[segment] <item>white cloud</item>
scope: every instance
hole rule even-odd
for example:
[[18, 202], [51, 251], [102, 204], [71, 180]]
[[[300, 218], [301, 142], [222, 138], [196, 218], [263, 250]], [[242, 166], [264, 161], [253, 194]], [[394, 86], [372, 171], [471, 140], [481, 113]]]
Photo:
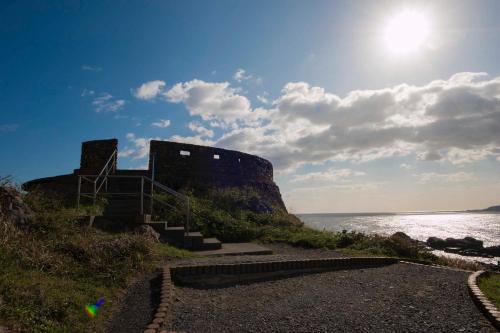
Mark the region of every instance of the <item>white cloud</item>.
[[449, 173], [438, 173], [431, 172], [427, 173], [422, 173], [413, 175], [418, 179], [419, 183], [424, 183], [422, 184], [439, 182], [452, 183], [456, 183], [469, 181], [475, 178], [473, 174], [465, 172]]
[[161, 80], [156, 80], [152, 81], [146, 82], [136, 89], [132, 91], [133, 96], [139, 99], [145, 100], [149, 100], [153, 99], [159, 95], [162, 91], [163, 87], [165, 86], [165, 82]]
[[244, 121], [253, 120], [260, 115], [252, 111], [249, 100], [244, 96], [238, 94], [234, 88], [231, 88], [228, 82], [215, 83], [194, 79], [194, 80], [174, 85], [171, 89], [165, 92], [164, 95], [169, 102], [174, 103], [184, 103], [191, 116], [200, 116], [203, 120], [208, 121], [222, 122], [228, 124], [238, 121]]
[[[191, 116], [200, 117], [202, 121], [187, 126], [198, 135], [185, 137], [177, 136], [171, 137], [177, 141], [214, 144], [219, 147], [239, 150], [259, 155], [271, 160], [278, 172], [288, 172], [306, 164], [319, 164], [329, 161], [361, 162], [397, 156], [414, 156], [418, 160], [458, 164], [474, 162], [491, 157], [500, 158], [500, 77], [489, 79], [482, 73], [458, 73], [447, 80], [435, 80], [419, 86], [403, 84], [376, 90], [354, 90], [342, 97], [304, 82], [293, 82], [285, 84], [280, 96], [266, 107], [252, 108], [249, 99], [227, 82], [207, 82], [196, 79], [176, 84], [161, 94], [171, 103], [183, 103]], [[222, 135], [215, 139], [207, 126], [221, 128]], [[238, 77], [249, 75], [240, 71]]]
[[265, 97], [269, 94], [266, 93], [261, 94], [263, 95], [257, 95], [257, 100], [264, 104], [269, 104], [269, 101], [267, 97]]
[[[459, 163], [481, 160], [490, 156], [498, 157], [500, 145], [500, 77], [489, 80], [485, 78], [483, 73], [460, 73], [447, 80], [437, 80], [421, 86], [400, 85], [385, 89], [352, 91], [342, 98], [319, 87], [314, 87], [304, 82], [289, 83], [283, 88], [281, 96], [273, 102], [273, 107], [262, 114], [261, 118], [267, 117], [268, 121], [257, 129], [237, 129], [223, 135], [217, 144], [224, 147], [245, 148], [250, 152], [258, 153], [276, 162], [277, 169], [289, 169], [305, 163], [320, 163], [330, 160], [361, 161], [414, 154], [420, 159], [428, 161], [444, 160]], [[283, 153], [290, 154], [294, 157], [283, 158]]]
[[95, 91], [91, 90], [85, 88], [85, 89], [82, 90], [81, 97], [92, 96], [96, 95], [95, 94]]
[[407, 170], [411, 170], [415, 169], [415, 166], [404, 163], [399, 165], [401, 166], [400, 167], [403, 169]]
[[97, 66], [89, 65], [82, 65], [81, 68], [82, 70], [87, 71], [99, 72], [102, 71], [102, 68]]
[[213, 131], [208, 129], [203, 126], [198, 122], [191, 122], [188, 124], [188, 128], [194, 132], [198, 133], [201, 137], [205, 137], [203, 136], [210, 137], [210, 138], [214, 136], [214, 132]]
[[128, 133], [126, 136], [127, 140], [133, 144], [132, 148], [125, 146], [123, 150], [119, 152], [118, 157], [125, 157], [130, 158], [134, 160], [142, 159], [148, 156], [149, 154], [150, 140], [155, 139], [160, 139], [158, 138], [140, 138], [136, 137], [134, 133]]
[[162, 128], [166, 128], [166, 127], [170, 126], [171, 122], [170, 120], [165, 119], [161, 119], [156, 122], [151, 123], [151, 126], [156, 127]]
[[233, 79], [237, 81], [237, 82], [241, 82], [245, 80], [251, 79], [253, 77], [250, 75], [246, 75], [246, 71], [244, 69], [240, 68], [238, 69], [237, 69], [233, 76]]
[[92, 105], [93, 105], [96, 112], [115, 112], [122, 108], [126, 104], [125, 100], [119, 99], [114, 99], [112, 95], [108, 93], [104, 93], [97, 97], [92, 101]]
[[311, 173], [295, 175], [291, 180], [291, 182], [322, 181], [337, 181], [341, 179], [346, 179], [354, 177], [367, 175], [363, 172], [357, 172], [350, 169], [334, 169], [332, 168], [325, 171], [319, 172], [311, 172]]
[[253, 75], [247, 73], [245, 69], [240, 68], [238, 69], [237, 69], [233, 76], [233, 79], [239, 83], [243, 83], [241, 82], [246, 81], [254, 85], [261, 85], [262, 83], [262, 78], [253, 76]]
[[203, 139], [202, 136], [198, 135], [192, 136], [186, 136], [174, 135], [169, 138], [169, 141], [199, 145], [208, 146], [212, 146], [216, 143], [214, 141], [207, 139]]

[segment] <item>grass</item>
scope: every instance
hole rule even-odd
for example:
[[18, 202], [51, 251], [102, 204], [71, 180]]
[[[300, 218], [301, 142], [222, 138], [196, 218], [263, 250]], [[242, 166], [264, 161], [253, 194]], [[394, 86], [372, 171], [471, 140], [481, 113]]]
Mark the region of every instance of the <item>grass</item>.
[[487, 273], [480, 276], [478, 280], [478, 286], [485, 295], [487, 297], [494, 303], [498, 310], [500, 308], [500, 273]]
[[[167, 259], [192, 257], [191, 253], [163, 244], [154, 243], [144, 236], [132, 234], [112, 234], [82, 225], [77, 222], [82, 212], [63, 207], [55, 201], [32, 193], [23, 199], [34, 209], [34, 217], [21, 223], [10, 216], [6, 206], [1, 206], [5, 201], [4, 185], [0, 190], [0, 323], [16, 332], [104, 332], [107, 319], [117, 304], [120, 294], [128, 285], [134, 276], [152, 271]], [[100, 308], [96, 317], [92, 319], [84, 314], [84, 305], [95, 302], [102, 296], [105, 300], [105, 305]], [[86, 213], [95, 208], [86, 207], [82, 211]]]

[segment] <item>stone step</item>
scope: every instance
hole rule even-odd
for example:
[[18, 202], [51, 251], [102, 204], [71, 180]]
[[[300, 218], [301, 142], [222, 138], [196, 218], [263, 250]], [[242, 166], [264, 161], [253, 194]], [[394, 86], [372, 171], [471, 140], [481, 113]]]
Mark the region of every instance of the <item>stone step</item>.
[[203, 241], [202, 249], [200, 250], [216, 250], [221, 249], [222, 245], [222, 243], [216, 238], [204, 238]]
[[184, 243], [184, 236], [185, 232], [184, 227], [168, 227], [165, 229], [165, 233], [166, 237], [173, 239], [173, 240], [182, 244]]
[[184, 234], [184, 247], [189, 249], [198, 250], [202, 248], [203, 244], [203, 235], [199, 232], [190, 232]]

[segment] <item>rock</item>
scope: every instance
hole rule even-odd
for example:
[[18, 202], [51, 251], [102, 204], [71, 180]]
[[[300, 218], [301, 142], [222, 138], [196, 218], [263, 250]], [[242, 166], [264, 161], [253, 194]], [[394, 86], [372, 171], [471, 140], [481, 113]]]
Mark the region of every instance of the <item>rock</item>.
[[485, 209], [483, 210], [486, 211], [500, 212], [500, 205], [496, 205], [498, 206], [492, 206]]
[[0, 217], [11, 223], [15, 226], [19, 228], [25, 229], [34, 222], [34, 214], [30, 207], [23, 201], [23, 197], [21, 193], [14, 187], [6, 185], [7, 186], [0, 186]]
[[142, 225], [135, 228], [134, 232], [137, 234], [142, 235], [143, 235], [155, 242], [159, 242], [159, 240], [160, 234], [154, 230], [151, 226], [147, 225]]
[[483, 251], [483, 242], [474, 238], [470, 237], [466, 237], [462, 239], [448, 238], [444, 240], [440, 238], [435, 237], [431, 237], [427, 239], [426, 244], [432, 248], [436, 249], [455, 248], [462, 250], [468, 249], [469, 250], [474, 250]]
[[492, 246], [484, 248], [484, 252], [490, 255], [495, 256], [500, 256], [500, 245], [496, 245], [498, 246]]
[[446, 238], [445, 240], [447, 244], [448, 247], [456, 247], [464, 249], [471, 249], [482, 250], [483, 248], [483, 241], [477, 240], [474, 238], [470, 237], [466, 237], [462, 239]]
[[429, 237], [426, 242], [427, 245], [432, 248], [437, 249], [443, 249], [448, 246], [447, 245], [446, 241], [440, 238], [436, 237]]
[[397, 239], [407, 242], [416, 243], [417, 241], [413, 239], [403, 232], [397, 232], [390, 236], [390, 238]]

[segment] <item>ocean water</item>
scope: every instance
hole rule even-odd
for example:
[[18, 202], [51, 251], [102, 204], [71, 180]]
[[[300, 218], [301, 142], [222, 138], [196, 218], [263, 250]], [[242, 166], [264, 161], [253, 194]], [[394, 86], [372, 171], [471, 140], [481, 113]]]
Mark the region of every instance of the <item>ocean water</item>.
[[[340, 231], [344, 230], [364, 232], [368, 234], [373, 233], [384, 235], [390, 235], [400, 230], [416, 240], [426, 241], [428, 237], [436, 236], [443, 239], [448, 237], [459, 238], [469, 236], [483, 241], [485, 246], [500, 245], [500, 213], [474, 213], [452, 212], [436, 212], [434, 213], [414, 213], [380, 214], [376, 213], [356, 214], [301, 214], [297, 215], [306, 225], [319, 230]], [[486, 260], [470, 257], [485, 262], [494, 262], [500, 258], [494, 258], [494, 260]], [[442, 256], [445, 252], [438, 251]], [[458, 256], [465, 259], [466, 257]]]

